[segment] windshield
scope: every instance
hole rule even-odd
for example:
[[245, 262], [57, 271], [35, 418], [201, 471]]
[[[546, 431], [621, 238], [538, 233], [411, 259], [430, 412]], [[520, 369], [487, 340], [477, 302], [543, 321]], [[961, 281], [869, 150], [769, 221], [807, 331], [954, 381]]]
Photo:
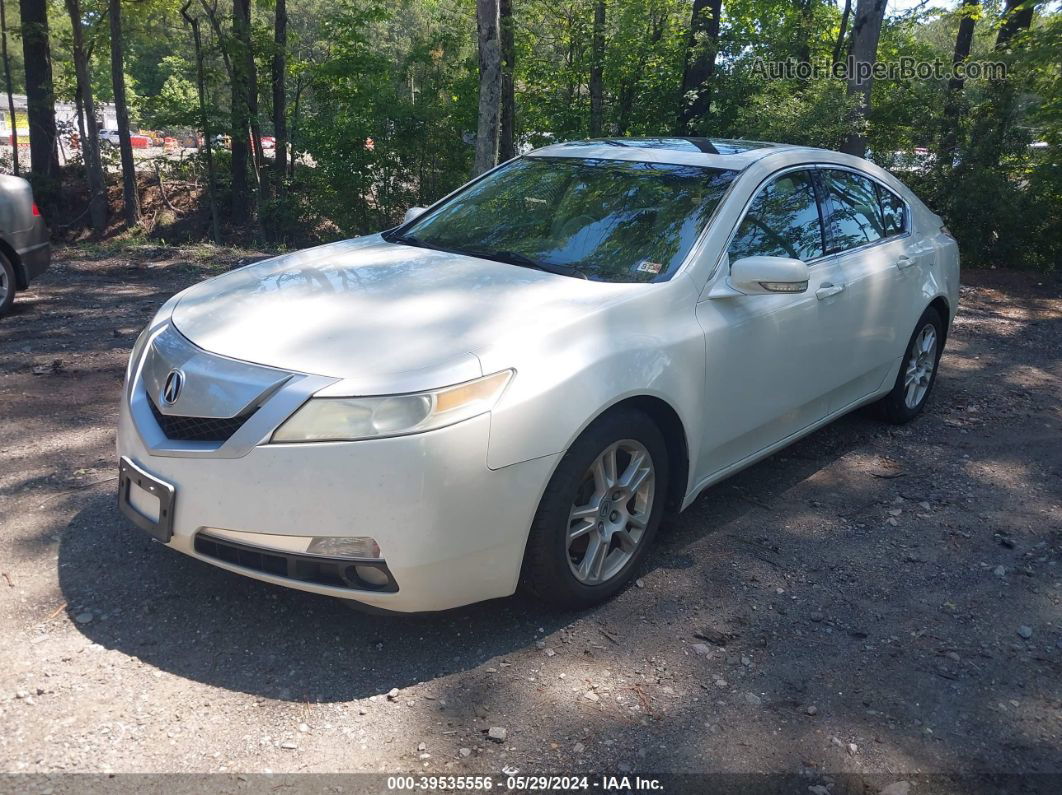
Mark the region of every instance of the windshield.
[[392, 241], [469, 254], [578, 277], [615, 282], [643, 282], [667, 277], [679, 267], [737, 172], [696, 166], [592, 159], [524, 157], [513, 162], [463, 190], [440, 207], [387, 238]]

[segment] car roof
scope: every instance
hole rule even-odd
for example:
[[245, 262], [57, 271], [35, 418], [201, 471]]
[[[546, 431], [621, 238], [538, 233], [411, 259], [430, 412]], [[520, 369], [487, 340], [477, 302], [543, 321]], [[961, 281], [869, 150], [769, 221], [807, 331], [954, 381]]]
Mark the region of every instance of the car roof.
[[696, 137], [648, 137], [644, 138], [611, 138], [580, 140], [554, 144], [532, 151], [528, 157], [566, 157], [588, 159], [605, 159], [707, 166], [727, 169], [742, 170], [765, 156], [782, 151], [804, 150], [817, 151], [807, 147], [799, 147], [783, 144], [735, 139]]

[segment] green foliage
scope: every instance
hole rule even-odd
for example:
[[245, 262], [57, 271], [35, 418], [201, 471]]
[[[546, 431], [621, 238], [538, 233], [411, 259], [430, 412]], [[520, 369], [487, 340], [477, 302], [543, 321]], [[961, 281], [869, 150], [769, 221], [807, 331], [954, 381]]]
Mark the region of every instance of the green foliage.
[[[361, 234], [394, 224], [409, 205], [430, 203], [464, 182], [470, 174], [478, 97], [475, 4], [470, 0], [287, 0], [289, 24], [286, 67], [288, 128], [298, 163], [277, 194], [268, 153], [254, 227], [289, 242]], [[870, 157], [887, 168], [909, 164], [899, 175], [942, 215], [960, 241], [965, 263], [1056, 268], [1061, 256], [1062, 179], [1057, 152], [1062, 144], [1062, 15], [1057, 4], [1038, 3], [1032, 29], [1013, 40], [1007, 54], [994, 51], [1003, 0], [987, 0], [977, 7], [971, 59], [1006, 60], [1011, 72], [1006, 81], [969, 80], [962, 91], [955, 161], [932, 161], [944, 128], [947, 79], [876, 79], [865, 129]], [[716, 54], [709, 112], [691, 125], [698, 134], [759, 139], [836, 148], [850, 130], [856, 104], [843, 80], [825, 76], [809, 79], [767, 79], [755, 69], [757, 60], [810, 59], [821, 66], [830, 64], [839, 33], [841, 0], [723, 0], [719, 41], [698, 38], [693, 47]], [[676, 127], [690, 33], [693, 0], [607, 0], [604, 63], [604, 130], [607, 135], [671, 135]], [[589, 135], [589, 77], [595, 0], [514, 0], [516, 141], [521, 148]], [[147, 127], [176, 132], [200, 127], [192, 35], [180, 15], [182, 0], [139, 0], [123, 3], [123, 43], [131, 107]], [[960, 0], [920, 5], [887, 16], [878, 49], [879, 62], [906, 58], [950, 64], [961, 14]], [[224, 53], [231, 50], [232, 3], [218, 2], [216, 31], [197, 0], [189, 8], [201, 18], [210, 124], [214, 133], [229, 133], [231, 92]], [[257, 0], [252, 6], [251, 43], [257, 68], [260, 128], [272, 134], [273, 0]], [[106, 0], [82, 0], [95, 95], [101, 103], [111, 99]], [[56, 94], [67, 101], [74, 95], [69, 18], [60, 0], [51, 0], [51, 16]], [[229, 202], [228, 152], [217, 151], [222, 208]], [[16, 92], [22, 88], [21, 48], [10, 38]], [[182, 164], [204, 185], [201, 155]], [[931, 153], [919, 169], [909, 169], [916, 146]], [[9, 23], [17, 24], [18, 3], [8, 2]]]
[[472, 49], [467, 35], [460, 35], [473, 22], [461, 4], [442, 2], [429, 6], [407, 2], [395, 9], [387, 3], [343, 1], [336, 6], [325, 26], [330, 44], [329, 59], [310, 65], [304, 73], [316, 102], [298, 123], [296, 145], [316, 163], [312, 176], [313, 203], [342, 229], [366, 231], [394, 224], [409, 205], [432, 201], [467, 179], [471, 164], [471, 147], [463, 139], [465, 132], [474, 129], [477, 85]]
[[163, 59], [161, 69], [168, 73], [157, 94], [144, 99], [143, 117], [152, 128], [194, 128], [199, 126], [199, 106], [197, 89], [194, 80], [194, 65], [181, 56], [171, 55]]

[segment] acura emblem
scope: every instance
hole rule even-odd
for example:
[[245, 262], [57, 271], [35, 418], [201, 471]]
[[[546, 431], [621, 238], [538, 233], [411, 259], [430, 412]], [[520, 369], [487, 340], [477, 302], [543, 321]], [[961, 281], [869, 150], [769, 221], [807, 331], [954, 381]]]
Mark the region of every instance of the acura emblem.
[[162, 400], [165, 405], [170, 406], [174, 405], [179, 397], [183, 387], [185, 378], [184, 373], [178, 369], [172, 369], [166, 377], [162, 391]]

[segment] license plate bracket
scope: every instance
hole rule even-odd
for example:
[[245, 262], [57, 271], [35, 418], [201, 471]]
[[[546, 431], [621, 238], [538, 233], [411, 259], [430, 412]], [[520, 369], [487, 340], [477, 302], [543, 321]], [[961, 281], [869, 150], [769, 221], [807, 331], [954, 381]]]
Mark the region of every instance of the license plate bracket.
[[[119, 465], [119, 482], [118, 505], [122, 514], [135, 525], [156, 539], [165, 543], [171, 540], [173, 532], [173, 519], [175, 499], [175, 489], [172, 485], [160, 480], [144, 470], [127, 457], [121, 457]], [[137, 509], [134, 505], [135, 496], [131, 498], [131, 489], [140, 489], [158, 499], [158, 517], [154, 519]]]

